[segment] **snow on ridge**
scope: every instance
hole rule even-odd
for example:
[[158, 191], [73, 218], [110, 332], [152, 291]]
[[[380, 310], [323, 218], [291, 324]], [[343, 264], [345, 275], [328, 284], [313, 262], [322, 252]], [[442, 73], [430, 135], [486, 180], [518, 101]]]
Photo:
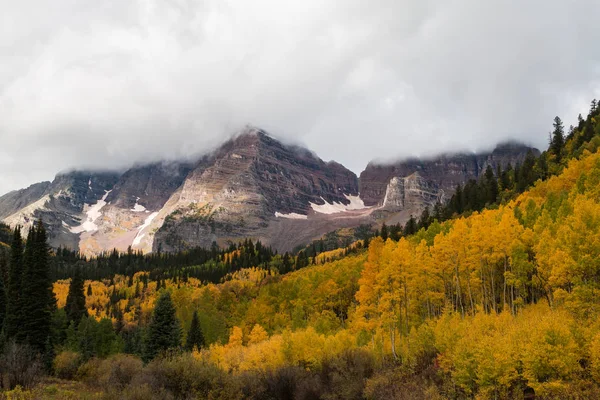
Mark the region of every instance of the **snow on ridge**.
[[362, 200], [359, 196], [348, 195], [344, 194], [344, 196], [351, 202], [347, 205], [340, 202], [328, 203], [322, 196], [321, 198], [325, 203], [321, 205], [313, 203], [309, 203], [311, 207], [315, 212], [323, 214], [331, 214], [363, 209], [367, 208]]
[[146, 234], [142, 231], [146, 228], [151, 224], [153, 220], [159, 213], [160, 212], [154, 212], [148, 216], [142, 225], [138, 228], [138, 232], [132, 243], [133, 246], [139, 245], [142, 239], [145, 235]]
[[147, 211], [145, 207], [142, 205], [138, 204], [140, 197], [137, 197], [136, 200], [136, 202], [134, 206], [130, 211], [136, 212], [140, 212]]
[[96, 204], [90, 206], [85, 205], [89, 207], [86, 212], [86, 218], [79, 226], [71, 227], [70, 232], [78, 234], [84, 232], [93, 232], [98, 230], [98, 227], [95, 223], [96, 220], [102, 216], [101, 209], [107, 204], [105, 200], [112, 190], [108, 190], [110, 191], [106, 191], [102, 198], [98, 200]]
[[290, 213], [286, 214], [277, 212], [275, 212], [275, 217], [281, 218], [294, 219], [306, 219], [309, 217], [306, 215], [295, 213]]

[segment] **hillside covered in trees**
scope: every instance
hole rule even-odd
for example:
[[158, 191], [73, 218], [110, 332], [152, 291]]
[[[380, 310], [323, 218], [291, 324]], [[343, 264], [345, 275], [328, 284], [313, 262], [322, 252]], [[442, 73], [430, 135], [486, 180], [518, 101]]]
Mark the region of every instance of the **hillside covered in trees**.
[[[195, 275], [186, 267], [171, 266], [162, 273], [133, 269], [96, 278], [89, 276], [82, 266], [68, 269], [69, 273], [51, 282], [51, 267], [41, 225], [30, 232], [24, 248], [17, 229], [12, 235], [10, 257], [3, 265], [4, 318], [0, 364], [1, 383], [9, 393], [51, 398], [58, 395], [89, 396], [100, 398], [325, 399], [600, 398], [600, 158], [600, 122], [595, 100], [587, 117], [565, 134], [560, 119], [555, 119], [549, 149], [523, 165], [496, 172], [462, 188], [445, 207], [402, 227], [382, 227], [374, 238], [368, 237], [345, 248], [308, 256], [310, 246], [287, 260], [247, 242], [225, 250], [212, 249], [216, 258], [229, 267], [218, 280]], [[28, 310], [28, 323], [14, 324], [15, 314]], [[40, 294], [51, 287], [53, 296], [31, 297], [35, 286]], [[59, 380], [46, 380], [36, 386], [43, 371]], [[47, 324], [33, 332], [34, 317]], [[232, 269], [232, 260], [248, 260]]]

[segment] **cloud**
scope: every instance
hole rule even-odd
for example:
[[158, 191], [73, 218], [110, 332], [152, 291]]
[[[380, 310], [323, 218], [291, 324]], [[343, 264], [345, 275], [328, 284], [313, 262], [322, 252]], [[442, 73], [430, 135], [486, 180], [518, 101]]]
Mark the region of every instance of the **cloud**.
[[484, 148], [506, 138], [517, 138], [543, 147], [555, 114], [572, 123], [600, 91], [600, 30], [596, 29], [600, 3], [593, 0], [572, 1], [462, 0], [413, 1], [305, 0], [300, 2], [223, 0], [56, 1], [24, 0], [2, 4], [0, 27], [0, 193], [44, 179], [51, 179], [55, 172], [72, 167], [123, 168], [135, 162], [189, 156], [211, 147], [250, 122], [278, 136], [303, 143], [325, 159], [335, 159], [359, 173], [370, 160], [429, 154], [448, 150]]

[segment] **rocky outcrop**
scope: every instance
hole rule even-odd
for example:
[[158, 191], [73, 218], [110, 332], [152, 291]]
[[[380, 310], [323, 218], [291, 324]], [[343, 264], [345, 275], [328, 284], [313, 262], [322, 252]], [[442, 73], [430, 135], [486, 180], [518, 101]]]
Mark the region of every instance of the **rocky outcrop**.
[[382, 208], [388, 211], [399, 211], [408, 209], [416, 213], [426, 207], [432, 207], [438, 202], [443, 202], [445, 199], [444, 191], [434, 183], [427, 181], [417, 172], [405, 177], [393, 177], [390, 181], [387, 186]]
[[165, 207], [152, 222], [150, 230], [156, 232], [151, 248], [167, 251], [177, 250], [199, 245], [208, 246], [214, 241], [222, 243], [228, 240], [237, 240], [243, 237], [262, 237], [269, 243], [265, 233], [277, 214], [282, 215], [290, 214], [305, 216], [312, 210], [311, 204], [338, 203], [349, 205], [348, 195], [358, 195], [358, 183], [356, 175], [336, 162], [325, 163], [310, 151], [296, 146], [286, 146], [261, 130], [249, 128], [239, 136], [227, 142], [214, 153], [200, 160], [178, 191], [170, 198]]
[[114, 206], [126, 209], [133, 209], [138, 205], [145, 209], [154, 211], [158, 210], [162, 207], [172, 194], [183, 182], [192, 168], [193, 163], [163, 162], [144, 165], [139, 165], [135, 166], [123, 173], [112, 189], [106, 200]]
[[528, 151], [533, 151], [537, 155], [540, 151], [521, 144], [512, 142], [499, 145], [491, 152], [477, 154], [473, 153], [445, 154], [434, 158], [424, 159], [409, 159], [393, 163], [383, 163], [371, 162], [360, 176], [360, 194], [366, 206], [382, 205], [384, 200], [388, 184], [393, 177], [406, 177], [416, 172], [426, 181], [436, 185], [443, 191], [447, 197], [451, 196], [458, 184], [463, 184], [470, 179], [476, 179], [484, 172], [488, 165], [492, 166], [495, 170], [499, 165], [504, 168], [509, 164], [515, 165], [523, 161]]
[[50, 185], [52, 183], [47, 181], [34, 184], [25, 189], [18, 190], [10, 192], [0, 197], [0, 219], [3, 219], [17, 212], [28, 205], [38, 200], [43, 196]]
[[0, 197], [0, 220], [12, 225], [29, 225], [39, 218], [47, 225], [51, 246], [66, 246], [90, 255], [115, 248], [124, 251], [129, 247], [146, 252], [183, 250], [196, 246], [210, 246], [214, 241], [221, 245], [248, 237], [258, 239], [281, 251], [287, 251], [339, 228], [354, 228], [362, 224], [403, 223], [412, 215], [416, 215], [425, 207], [448, 198], [457, 184], [479, 176], [486, 167], [521, 162], [529, 148], [521, 145], [511, 144], [500, 146], [491, 153], [446, 155], [427, 160], [413, 160], [383, 165], [371, 163], [361, 175], [359, 196], [359, 181], [355, 174], [336, 162], [325, 162], [307, 149], [282, 143], [261, 130], [250, 127], [212, 152], [192, 162], [162, 162], [135, 166], [123, 173], [79, 171], [58, 174], [52, 182], [43, 182]]
[[358, 197], [358, 180], [355, 174], [336, 162], [325, 162], [306, 149], [281, 143], [259, 129], [249, 128], [213, 152], [189, 163], [163, 162], [135, 166], [123, 173], [102, 173], [74, 171], [57, 175], [53, 182], [46, 182], [0, 197], [0, 214], [3, 220], [12, 225], [28, 225], [40, 217], [47, 226], [51, 244], [56, 247], [60, 245], [79, 249], [82, 253], [90, 255], [115, 248], [123, 251], [130, 247], [147, 252], [156, 250], [173, 251], [200, 245], [209, 247], [214, 240], [221, 244], [247, 237], [261, 238], [265, 242], [287, 249], [339, 226], [354, 226], [357, 216], [337, 214], [364, 208]]

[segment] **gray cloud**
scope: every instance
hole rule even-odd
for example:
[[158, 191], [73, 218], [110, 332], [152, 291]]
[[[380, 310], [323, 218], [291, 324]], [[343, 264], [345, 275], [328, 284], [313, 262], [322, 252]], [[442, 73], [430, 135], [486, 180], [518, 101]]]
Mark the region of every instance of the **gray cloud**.
[[600, 5], [597, 1], [438, 0], [414, 1], [305, 0], [300, 2], [223, 0], [121, 1], [22, 0], [17, 2], [3, 1], [0, 28], [0, 193], [30, 184], [69, 167], [122, 168], [134, 162], [188, 156], [213, 146], [248, 123], [261, 127], [280, 137], [303, 143], [325, 159], [335, 159], [359, 173], [369, 160], [427, 154], [449, 150], [486, 148], [503, 139], [516, 138], [544, 147], [553, 116], [559, 114], [570, 124], [580, 112], [587, 112], [589, 100], [600, 92], [600, 31], [597, 27]]

